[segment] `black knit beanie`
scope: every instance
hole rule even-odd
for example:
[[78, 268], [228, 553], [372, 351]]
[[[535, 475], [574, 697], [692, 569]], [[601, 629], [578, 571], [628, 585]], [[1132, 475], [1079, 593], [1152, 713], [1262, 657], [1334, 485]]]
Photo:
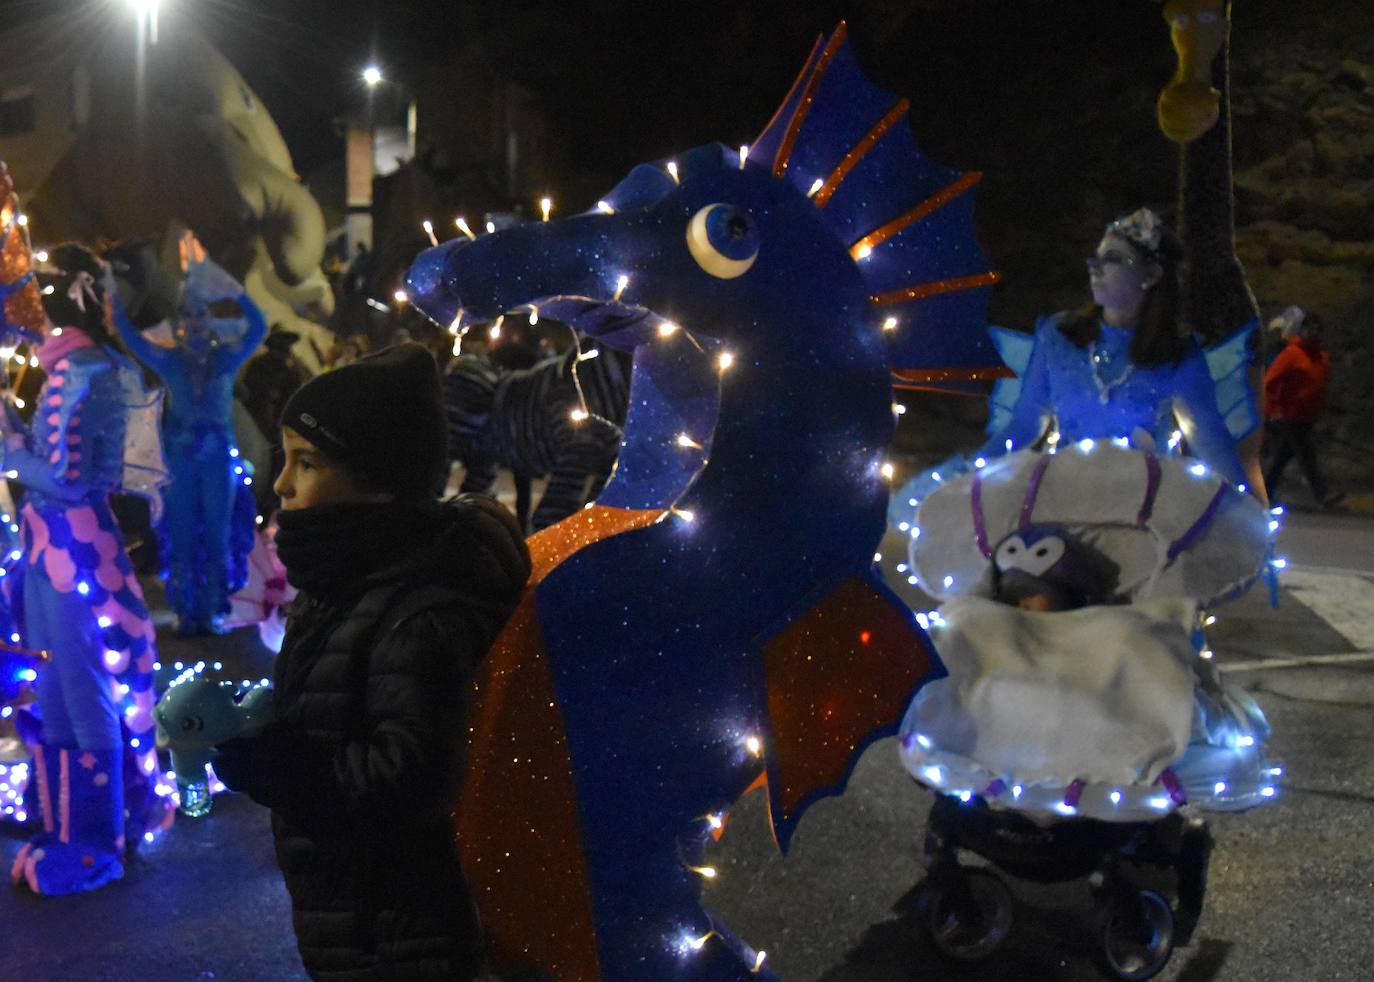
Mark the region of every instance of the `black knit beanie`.
[[436, 497], [447, 466], [447, 437], [437, 365], [426, 347], [409, 341], [312, 378], [291, 396], [280, 420], [339, 464], [369, 490], [393, 493], [401, 501]]

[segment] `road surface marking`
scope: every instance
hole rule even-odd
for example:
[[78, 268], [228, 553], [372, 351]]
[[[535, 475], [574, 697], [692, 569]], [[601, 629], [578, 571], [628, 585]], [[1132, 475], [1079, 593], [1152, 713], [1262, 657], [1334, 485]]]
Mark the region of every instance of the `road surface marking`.
[[1304, 567], [1287, 569], [1280, 577], [1280, 585], [1288, 590], [1293, 597], [1320, 617], [1357, 649], [1368, 651], [1374, 649], [1374, 583], [1352, 571], [1327, 571]]
[[1333, 654], [1305, 656], [1266, 658], [1246, 661], [1219, 663], [1216, 669], [1225, 674], [1240, 672], [1295, 668], [1314, 666], [1374, 662], [1374, 650]]

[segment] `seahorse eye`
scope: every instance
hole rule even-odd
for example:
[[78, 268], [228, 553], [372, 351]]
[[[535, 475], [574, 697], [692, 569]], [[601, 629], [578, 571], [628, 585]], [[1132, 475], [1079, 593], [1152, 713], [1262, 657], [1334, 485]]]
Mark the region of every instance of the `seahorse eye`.
[[687, 245], [694, 260], [708, 274], [721, 279], [733, 279], [746, 273], [756, 260], [760, 247], [759, 234], [751, 216], [731, 204], [715, 203], [700, 209], [689, 222], [686, 234]]

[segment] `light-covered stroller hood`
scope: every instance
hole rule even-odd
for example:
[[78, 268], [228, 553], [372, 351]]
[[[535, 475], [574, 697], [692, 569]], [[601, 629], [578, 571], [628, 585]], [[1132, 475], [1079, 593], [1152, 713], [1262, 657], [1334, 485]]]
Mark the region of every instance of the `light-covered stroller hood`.
[[920, 504], [911, 545], [911, 567], [923, 590], [940, 601], [981, 592], [997, 544], [1010, 533], [1033, 524], [1060, 524], [1121, 567], [1116, 592], [1132, 602], [1167, 597], [1189, 597], [1202, 605], [1234, 594], [1250, 584], [1264, 567], [1270, 540], [1268, 514], [1260, 503], [1191, 458], [1156, 455], [1106, 442], [1085, 440], [1050, 453], [1017, 451], [942, 484]]

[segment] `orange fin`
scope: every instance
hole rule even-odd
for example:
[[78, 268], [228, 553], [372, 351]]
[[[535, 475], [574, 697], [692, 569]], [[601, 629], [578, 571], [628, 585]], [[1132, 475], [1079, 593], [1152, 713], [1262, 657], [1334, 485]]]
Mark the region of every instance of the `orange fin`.
[[803, 810], [820, 797], [841, 792], [862, 751], [872, 742], [895, 733], [910, 701], [924, 682], [946, 674], [931, 644], [906, 605], [884, 585], [856, 575], [840, 582], [763, 644], [769, 723], [768, 785], [775, 838], [784, 851]]

